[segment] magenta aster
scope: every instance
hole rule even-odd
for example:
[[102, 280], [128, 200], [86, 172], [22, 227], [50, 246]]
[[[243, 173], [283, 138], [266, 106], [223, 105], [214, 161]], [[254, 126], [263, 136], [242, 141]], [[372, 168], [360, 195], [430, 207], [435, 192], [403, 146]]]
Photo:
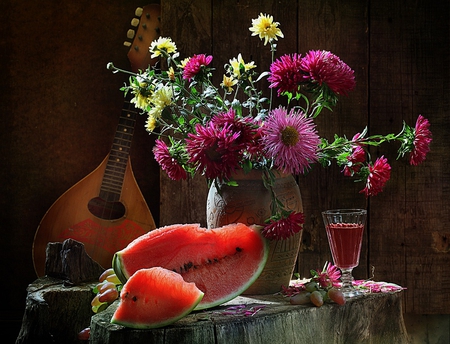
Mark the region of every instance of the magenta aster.
[[241, 149], [237, 143], [240, 134], [232, 131], [229, 126], [218, 127], [215, 123], [210, 122], [205, 126], [198, 124], [195, 129], [196, 133], [189, 133], [186, 142], [186, 148], [190, 157], [188, 162], [196, 166], [196, 170], [204, 174], [206, 178], [211, 179], [219, 178], [220, 180], [229, 179], [231, 175], [239, 166], [239, 162], [242, 157]]
[[424, 161], [428, 152], [430, 151], [430, 145], [432, 141], [432, 134], [429, 129], [430, 125], [429, 121], [420, 114], [416, 122], [414, 133], [414, 148], [410, 155], [410, 165], [417, 165]]
[[315, 125], [312, 119], [305, 116], [303, 112], [292, 109], [289, 113], [284, 107], [279, 107], [271, 112], [263, 126], [262, 139], [263, 148], [268, 158], [273, 159], [276, 167], [286, 173], [300, 174], [309, 168], [310, 164], [317, 161], [317, 149], [320, 142], [320, 139], [317, 133]]
[[157, 139], [154, 146], [153, 151], [155, 159], [171, 179], [176, 180], [187, 179], [187, 173], [174, 157], [171, 156], [169, 149], [165, 142], [159, 139]]
[[303, 70], [306, 74], [305, 79], [316, 83], [321, 86], [326, 85], [336, 94], [342, 94], [347, 95], [348, 91], [352, 90], [355, 85], [354, 71], [337, 56], [328, 51], [320, 50], [309, 51], [300, 63]]
[[302, 226], [304, 223], [304, 214], [297, 212], [291, 212], [288, 217], [283, 218], [276, 220], [271, 220], [269, 224], [264, 227], [261, 232], [267, 239], [272, 240], [279, 240], [288, 238], [302, 230]]
[[318, 271], [316, 272], [317, 274], [315, 278], [321, 287], [324, 288], [336, 287], [338, 288], [342, 285], [340, 280], [341, 276], [341, 271], [335, 266], [328, 262], [326, 262], [324, 267], [322, 271]]
[[[345, 167], [344, 168], [343, 172], [345, 176], [353, 176], [354, 174], [359, 172], [362, 166], [366, 159], [365, 151], [362, 147], [358, 145], [354, 145], [353, 147], [352, 145], [352, 153], [347, 158], [347, 163]], [[353, 137], [352, 141], [356, 141], [360, 136], [360, 133], [358, 133]]]
[[239, 137], [237, 139], [235, 143], [238, 147], [235, 149], [247, 149], [252, 143], [254, 141], [259, 129], [259, 126], [252, 117], [238, 117], [233, 109], [231, 109], [227, 112], [219, 113], [211, 119], [211, 122], [215, 124], [218, 127], [226, 127], [234, 133], [239, 133]]
[[383, 191], [383, 188], [388, 180], [390, 179], [391, 166], [388, 164], [387, 159], [383, 156], [379, 157], [373, 165], [368, 165], [369, 173], [367, 177], [366, 184], [364, 189], [359, 192], [361, 193], [365, 193], [366, 197], [373, 196], [377, 195], [378, 193]]
[[195, 76], [201, 72], [202, 67], [208, 66], [211, 62], [213, 58], [211, 55], [206, 56], [205, 54], [198, 54], [200, 55], [195, 55], [189, 59], [189, 61], [185, 64], [183, 72], [183, 78], [188, 80], [192, 80]]
[[348, 162], [346, 166], [344, 168], [343, 172], [345, 176], [353, 176], [354, 174], [359, 172], [362, 166], [362, 164], [365, 160], [365, 153], [364, 149], [360, 146], [355, 146], [357, 147], [353, 147], [353, 150], [351, 155], [347, 157]]
[[295, 53], [291, 55], [287, 54], [282, 56], [271, 64], [270, 69], [270, 75], [267, 80], [271, 83], [269, 87], [272, 88], [278, 88], [278, 95], [280, 95], [284, 92], [294, 93], [298, 91], [300, 83], [304, 80], [304, 74], [301, 68], [301, 55]]

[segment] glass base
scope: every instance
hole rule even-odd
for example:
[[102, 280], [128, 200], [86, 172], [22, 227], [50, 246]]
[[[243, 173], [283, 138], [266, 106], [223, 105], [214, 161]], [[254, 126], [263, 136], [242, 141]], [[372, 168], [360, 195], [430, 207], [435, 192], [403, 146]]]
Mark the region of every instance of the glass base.
[[355, 297], [363, 295], [364, 293], [360, 290], [352, 286], [352, 287], [341, 288], [338, 290], [342, 291], [343, 294], [346, 299]]

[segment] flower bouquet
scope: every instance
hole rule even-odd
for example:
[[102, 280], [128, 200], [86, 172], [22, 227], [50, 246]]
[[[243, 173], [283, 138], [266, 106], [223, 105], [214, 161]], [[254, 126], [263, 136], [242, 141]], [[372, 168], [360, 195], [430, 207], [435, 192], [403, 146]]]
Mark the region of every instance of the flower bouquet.
[[[409, 154], [410, 165], [417, 165], [426, 158], [432, 138], [429, 121], [420, 115], [414, 128], [405, 123], [399, 134], [369, 135], [367, 127], [351, 138], [335, 136], [332, 142], [320, 136], [313, 120], [324, 110], [331, 111], [341, 95], [346, 96], [355, 86], [354, 71], [337, 56], [330, 52], [321, 50], [310, 51], [303, 55], [297, 53], [277, 55], [277, 40], [284, 37], [279, 23], [274, 21], [272, 16], [261, 13], [252, 23], [250, 30], [253, 36], [258, 36], [271, 53], [272, 61], [268, 71], [257, 72], [257, 66], [240, 54], [224, 65], [220, 84], [213, 84], [213, 55], [200, 54], [181, 59], [175, 43], [169, 38], [163, 36], [151, 43], [150, 50], [153, 58], [158, 58], [160, 62], [136, 74], [108, 65], [109, 69], [130, 74], [129, 83], [122, 88], [123, 92], [133, 94], [132, 102], [147, 116], [146, 131], [158, 136], [153, 151], [156, 160], [172, 180], [186, 179], [196, 174], [204, 176], [209, 184], [238, 186], [232, 175], [237, 171], [261, 170], [264, 184], [270, 190], [277, 172], [297, 175], [307, 171], [316, 163], [326, 167], [335, 161], [345, 175], [365, 183], [361, 191], [368, 197], [380, 193], [390, 177], [391, 168], [386, 158], [382, 155], [373, 162], [367, 148], [388, 142], [399, 141], [398, 158]], [[262, 225], [264, 235], [269, 239], [284, 239], [300, 231], [304, 220], [303, 214], [290, 210], [272, 193], [273, 198], [270, 215]], [[258, 87], [265, 78], [269, 83], [269, 89], [262, 89]], [[281, 99], [285, 99], [285, 106], [274, 106]]]

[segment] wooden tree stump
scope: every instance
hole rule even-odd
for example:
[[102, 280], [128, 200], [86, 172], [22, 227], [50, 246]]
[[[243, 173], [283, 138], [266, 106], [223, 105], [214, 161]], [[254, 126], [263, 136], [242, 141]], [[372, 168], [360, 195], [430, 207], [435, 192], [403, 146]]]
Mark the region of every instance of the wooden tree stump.
[[22, 322], [22, 326], [15, 344], [48, 343], [81, 343], [78, 339], [78, 332], [89, 326], [92, 314], [91, 303], [94, 294], [91, 290], [98, 284], [98, 278], [104, 269], [87, 254], [82, 243], [71, 239], [68, 239], [61, 243], [48, 243], [46, 251], [46, 276], [38, 279], [28, 286], [27, 291], [26, 306]]
[[[377, 344], [408, 343], [408, 337], [404, 326], [401, 300], [402, 292], [397, 293], [369, 294], [347, 302], [343, 307], [336, 304], [326, 304], [319, 308], [311, 306], [294, 306], [289, 304], [289, 299], [279, 295], [239, 297], [221, 306], [211, 310], [194, 312], [173, 324], [159, 329], [145, 330], [132, 329], [109, 323], [118, 304], [118, 300], [106, 310], [92, 317], [90, 344], [149, 343], [172, 344], [189, 343], [204, 344], [243, 343], [249, 344], [302, 343], [344, 343]], [[235, 315], [223, 314], [230, 306], [245, 305], [247, 310], [255, 307], [264, 306], [252, 316], [246, 316], [241, 312]]]
[[21, 329], [15, 344], [48, 343], [80, 343], [77, 336], [79, 331], [89, 326], [90, 320], [93, 313], [91, 307], [91, 301], [94, 296], [92, 289], [98, 283], [85, 283], [74, 286], [67, 286], [63, 280], [50, 277], [43, 277], [30, 284], [27, 289], [26, 307], [23, 318]]

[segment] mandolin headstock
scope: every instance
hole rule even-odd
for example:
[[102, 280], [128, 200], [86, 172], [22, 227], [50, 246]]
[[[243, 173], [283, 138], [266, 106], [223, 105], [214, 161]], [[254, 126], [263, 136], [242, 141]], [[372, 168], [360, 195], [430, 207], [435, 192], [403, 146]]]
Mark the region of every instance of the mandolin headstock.
[[136, 72], [139, 70], [145, 70], [149, 64], [153, 64], [149, 50], [151, 43], [160, 36], [160, 18], [161, 12], [159, 4], [150, 4], [142, 8], [137, 8], [135, 12], [135, 16], [131, 21], [131, 25], [133, 28], [128, 30], [127, 35], [127, 39], [124, 43], [124, 45], [130, 48], [127, 55], [130, 62], [132, 71]]

